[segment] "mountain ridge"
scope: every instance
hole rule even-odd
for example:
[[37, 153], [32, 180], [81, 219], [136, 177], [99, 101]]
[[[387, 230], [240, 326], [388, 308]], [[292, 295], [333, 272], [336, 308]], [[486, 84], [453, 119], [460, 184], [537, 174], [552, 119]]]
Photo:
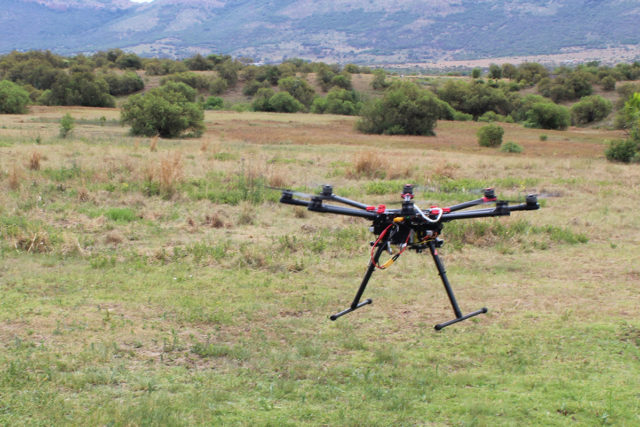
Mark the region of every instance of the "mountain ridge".
[[400, 63], [532, 55], [547, 55], [568, 50], [597, 49], [626, 46], [640, 46], [640, 33], [636, 30], [640, 15], [640, 6], [633, 0], [482, 0], [425, 0], [339, 0], [158, 0], [148, 3], [136, 3], [126, 0], [0, 0], [0, 54], [15, 50], [50, 50], [62, 54], [90, 53], [111, 48], [119, 48], [146, 56], [186, 57], [198, 53], [220, 53], [253, 58], [256, 62], [276, 62], [293, 57], [331, 62], [380, 63]]

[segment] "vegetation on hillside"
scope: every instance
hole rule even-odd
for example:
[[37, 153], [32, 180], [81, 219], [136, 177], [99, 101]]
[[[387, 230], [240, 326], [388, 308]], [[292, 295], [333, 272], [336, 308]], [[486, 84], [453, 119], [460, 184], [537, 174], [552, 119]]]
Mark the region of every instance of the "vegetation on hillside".
[[[640, 87], [635, 81], [640, 79], [640, 63], [603, 66], [595, 62], [551, 70], [537, 63], [491, 65], [486, 72], [478, 68], [466, 76], [427, 79], [399, 77], [379, 69], [363, 80], [372, 70], [352, 64], [344, 65], [306, 62], [300, 59], [290, 59], [276, 65], [257, 65], [244, 58], [235, 59], [227, 55], [198, 55], [182, 60], [145, 58], [116, 49], [87, 56], [65, 57], [42, 51], [16, 52], [0, 57], [0, 80], [5, 82], [2, 90], [11, 92], [11, 98], [5, 97], [4, 104], [20, 106], [12, 111], [25, 112], [25, 92], [31, 104], [47, 105], [112, 107], [118, 104], [123, 108], [123, 122], [131, 124], [133, 133], [174, 137], [189, 129], [196, 136], [201, 126], [197, 111], [206, 108], [294, 113], [307, 112], [322, 114], [362, 115], [358, 128], [365, 133], [433, 135], [436, 120], [471, 120], [490, 122], [520, 123], [527, 127], [562, 130], [571, 125], [583, 126], [605, 121], [620, 128], [628, 127], [631, 121], [625, 114], [624, 104]], [[158, 96], [156, 86], [169, 87], [178, 83], [193, 89], [188, 103], [164, 98], [174, 113], [186, 115], [184, 120], [167, 120], [171, 125], [163, 125], [144, 108], [132, 108], [143, 100]], [[606, 94], [615, 90], [618, 101], [613, 105]], [[613, 111], [615, 120], [609, 119]]]

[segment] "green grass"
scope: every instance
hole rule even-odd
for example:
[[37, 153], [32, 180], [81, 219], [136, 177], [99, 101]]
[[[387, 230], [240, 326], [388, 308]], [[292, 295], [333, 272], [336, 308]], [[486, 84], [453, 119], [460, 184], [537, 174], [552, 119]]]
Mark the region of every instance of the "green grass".
[[[638, 170], [592, 158], [534, 157], [531, 143], [520, 156], [462, 152], [432, 138], [418, 138], [400, 146], [398, 137], [359, 139], [348, 122], [343, 130], [354, 145], [307, 143], [308, 134], [296, 138], [295, 131], [311, 125], [315, 134], [336, 132], [336, 120], [321, 115], [223, 114], [215, 118], [227, 135], [222, 141], [214, 129], [208, 133], [213, 152], [199, 140], [160, 141], [158, 152], [147, 151], [148, 140], [116, 135], [115, 126], [104, 126], [102, 139], [79, 139], [97, 126], [80, 120], [73, 136], [65, 140], [47, 137], [56, 133], [57, 121], [43, 122], [42, 169], [18, 171], [18, 188], [10, 189], [11, 165], [25, 165], [34, 147], [30, 128], [0, 148], [0, 293], [0, 425], [244, 425], [248, 426], [533, 425], [639, 425], [640, 346], [638, 241], [640, 221], [633, 213], [640, 201], [634, 183]], [[454, 316], [429, 253], [404, 253], [388, 270], [375, 272], [364, 296], [375, 302], [332, 323], [327, 316], [350, 306], [368, 262], [372, 235], [363, 219], [311, 213], [302, 208], [278, 204], [279, 192], [264, 187], [273, 176], [308, 194], [330, 182], [338, 194], [375, 205], [397, 197], [406, 181], [416, 183], [419, 205], [456, 203], [481, 197], [481, 188], [495, 186], [498, 195], [533, 191], [554, 194], [538, 212], [514, 212], [511, 217], [449, 222], [443, 229], [442, 257], [463, 313], [487, 306], [490, 312], [437, 332], [432, 326]], [[389, 165], [415, 163], [406, 179], [372, 180], [348, 174], [355, 154], [364, 149], [376, 150], [395, 144]], [[235, 141], [230, 134], [243, 123], [276, 123], [291, 142], [278, 145], [247, 133]], [[182, 160], [169, 192], [145, 172], [176, 151]], [[474, 123], [460, 123], [457, 132], [473, 131]], [[24, 124], [6, 122], [19, 131]]]

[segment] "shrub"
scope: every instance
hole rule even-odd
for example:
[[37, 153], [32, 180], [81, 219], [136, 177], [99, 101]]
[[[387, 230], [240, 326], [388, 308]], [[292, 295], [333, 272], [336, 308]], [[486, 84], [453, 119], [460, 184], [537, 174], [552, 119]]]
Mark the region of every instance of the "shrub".
[[314, 90], [306, 80], [295, 77], [286, 77], [278, 81], [278, 85], [281, 90], [287, 92], [306, 107], [309, 107], [313, 101], [315, 94]]
[[477, 118], [488, 111], [492, 111], [501, 114], [509, 114], [513, 109], [512, 102], [508, 99], [503, 90], [493, 87], [478, 80], [470, 82], [459, 80], [449, 80], [437, 91], [438, 97], [449, 104], [455, 109], [462, 112], [470, 114]]
[[514, 142], [509, 141], [509, 142], [504, 143], [500, 148], [501, 153], [502, 152], [511, 153], [521, 153], [523, 150], [522, 146]]
[[504, 129], [497, 125], [493, 124], [489, 124], [480, 128], [477, 133], [478, 138], [478, 142], [480, 146], [489, 147], [496, 147], [502, 145], [502, 138], [504, 134]]
[[322, 113], [330, 114], [353, 115], [358, 114], [362, 106], [359, 94], [352, 90], [347, 90], [338, 88], [334, 88], [329, 91], [326, 97], [317, 97], [313, 102], [311, 109], [312, 113], [324, 114]]
[[29, 102], [29, 93], [19, 85], [7, 80], [0, 81], [0, 113], [7, 114], [21, 114], [26, 113], [27, 108], [26, 107]]
[[304, 109], [304, 105], [287, 92], [278, 92], [270, 98], [268, 102], [271, 109], [270, 111], [288, 113], [294, 113]]
[[206, 99], [206, 100], [204, 104], [204, 108], [207, 110], [217, 110], [222, 109], [224, 102], [223, 98], [215, 96], [211, 96]]
[[571, 109], [572, 122], [575, 124], [584, 124], [602, 120], [610, 114], [612, 110], [612, 106], [611, 102], [598, 95], [591, 95], [593, 96], [582, 97], [580, 101], [572, 106]]
[[493, 121], [505, 122], [508, 120], [505, 116], [498, 114], [493, 111], [487, 111], [479, 117], [478, 118], [478, 122], [495, 122]]
[[217, 78], [212, 81], [211, 82], [208, 88], [211, 94], [215, 95], [219, 95], [223, 93], [227, 90], [228, 84], [227, 80], [226, 80], [222, 78]]
[[60, 122], [59, 133], [60, 137], [65, 138], [70, 134], [75, 126], [75, 119], [68, 113], [67, 113], [61, 118]]
[[161, 86], [169, 82], [181, 82], [195, 89], [199, 89], [201, 90], [208, 89], [210, 85], [210, 82], [208, 78], [199, 74], [192, 72], [189, 71], [185, 72], [175, 73], [161, 79]]
[[434, 135], [433, 129], [435, 128], [437, 119], [441, 112], [441, 104], [434, 94], [409, 82], [396, 82], [385, 92], [383, 97], [369, 102], [362, 108], [361, 117], [356, 126], [358, 130], [365, 133], [423, 135]]
[[537, 102], [532, 105], [530, 109], [526, 113], [526, 117], [525, 126], [533, 128], [565, 130], [570, 124], [570, 113], [568, 108], [549, 102]]
[[473, 116], [470, 114], [464, 113], [459, 111], [455, 111], [454, 114], [453, 119], [456, 121], [469, 121], [473, 120]]
[[45, 105], [77, 105], [95, 107], [115, 107], [115, 99], [109, 93], [109, 86], [104, 78], [94, 75], [93, 72], [83, 69], [79, 69], [74, 71], [69, 75], [63, 74], [58, 76], [55, 82], [50, 89], [45, 90], [37, 101]]
[[600, 82], [604, 91], [611, 91], [615, 90], [616, 82], [615, 78], [609, 75], [604, 77], [603, 77]]
[[257, 93], [259, 89], [269, 87], [269, 83], [265, 81], [261, 82], [260, 82], [256, 80], [250, 80], [244, 85], [243, 90], [243, 95], [248, 96], [253, 96]]
[[107, 82], [109, 89], [109, 93], [114, 96], [119, 96], [131, 94], [144, 88], [144, 83], [140, 76], [137, 73], [130, 71], [120, 75], [113, 72], [105, 74], [101, 77]]
[[389, 87], [390, 84], [385, 80], [386, 78], [386, 74], [384, 70], [382, 69], [376, 69], [373, 73], [374, 77], [371, 83], [372, 88], [375, 90], [383, 90]]
[[631, 139], [627, 139], [623, 140], [618, 140], [610, 141], [608, 147], [605, 152], [606, 158], [611, 161], [616, 161], [626, 163], [633, 161], [637, 158], [640, 151], [639, 143]]
[[270, 98], [275, 94], [274, 90], [270, 88], [260, 88], [257, 92], [253, 101], [252, 106], [255, 111], [272, 111], [269, 102]]
[[195, 135], [200, 135], [204, 128], [204, 116], [202, 107], [195, 103], [195, 90], [183, 83], [170, 82], [165, 85], [152, 89], [144, 94], [133, 95], [121, 108], [121, 123], [131, 124], [131, 133], [135, 135], [153, 136], [157, 135], [168, 138], [176, 137], [189, 130]]

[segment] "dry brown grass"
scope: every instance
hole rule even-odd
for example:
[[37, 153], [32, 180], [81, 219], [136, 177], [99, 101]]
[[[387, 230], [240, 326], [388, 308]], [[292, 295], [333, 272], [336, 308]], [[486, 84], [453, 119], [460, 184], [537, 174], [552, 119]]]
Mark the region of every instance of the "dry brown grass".
[[110, 230], [105, 237], [105, 242], [108, 244], [117, 245], [122, 243], [125, 239], [123, 235], [117, 230]]
[[82, 202], [86, 202], [90, 200], [91, 198], [89, 193], [85, 186], [79, 188], [77, 192], [77, 195], [78, 201]]
[[15, 191], [19, 189], [23, 178], [23, 173], [21, 169], [17, 164], [13, 164], [10, 170], [8, 177], [8, 184], [10, 189]]
[[288, 184], [288, 180], [287, 180], [282, 172], [278, 171], [272, 171], [270, 175], [269, 174], [268, 182], [269, 186], [279, 188], [286, 188]]
[[41, 166], [40, 163], [42, 159], [42, 155], [41, 153], [37, 151], [33, 151], [29, 159], [29, 163], [28, 165], [30, 170], [39, 171]]
[[30, 253], [46, 253], [50, 251], [52, 246], [48, 233], [42, 229], [33, 233], [17, 236], [14, 241], [14, 247], [18, 250], [24, 251]]
[[362, 177], [372, 179], [381, 179], [386, 177], [388, 169], [390, 165], [386, 157], [379, 153], [368, 150], [363, 152], [356, 154], [354, 158], [353, 165], [354, 169], [347, 172], [347, 176], [353, 178], [358, 178]]
[[205, 215], [205, 219], [203, 223], [203, 225], [205, 225], [214, 228], [221, 228], [226, 227], [226, 224], [219, 213], [212, 213], [214, 214], [209, 214]]
[[171, 197], [175, 192], [177, 184], [183, 179], [183, 169], [182, 156], [180, 152], [174, 151], [161, 158], [158, 162], [154, 161], [144, 167], [142, 172], [144, 180], [148, 182], [157, 184], [163, 195]]
[[156, 152], [157, 150], [157, 146], [159, 137], [157, 134], [150, 142], [150, 151], [152, 152]]

